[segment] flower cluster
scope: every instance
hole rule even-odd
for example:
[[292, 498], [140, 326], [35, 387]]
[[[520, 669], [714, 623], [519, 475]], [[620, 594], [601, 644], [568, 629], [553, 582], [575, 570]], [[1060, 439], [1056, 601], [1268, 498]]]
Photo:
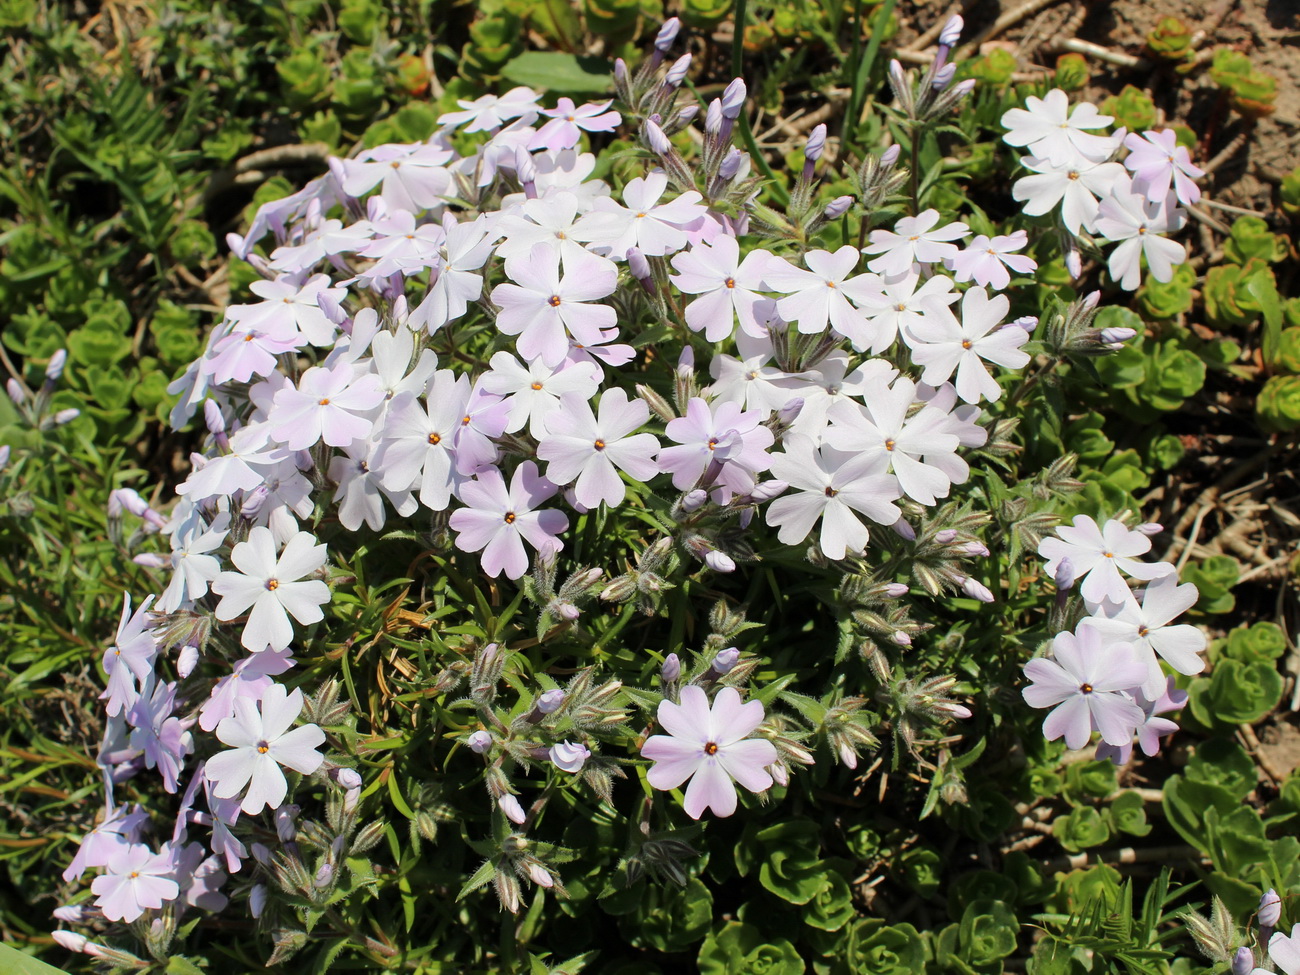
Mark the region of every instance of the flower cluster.
[[[326, 897], [353, 830], [363, 782], [342, 737], [326, 733], [348, 712], [334, 680], [305, 698], [292, 672], [333, 605], [339, 554], [382, 531], [408, 531], [460, 574], [519, 580], [547, 625], [576, 626], [591, 599], [645, 605], [676, 564], [724, 574], [785, 545], [862, 580], [870, 547], [914, 545], [927, 553], [924, 587], [994, 601], [966, 563], [989, 554], [968, 521], [937, 527], [929, 519], [971, 479], [970, 451], [991, 446], [989, 415], [1012, 371], [1026, 366], [1035, 319], [1011, 319], [1010, 276], [1034, 271], [1024, 232], [989, 239], [929, 208], [872, 231], [864, 246], [812, 247], [806, 235], [846, 212], [852, 200], [807, 208], [787, 240], [760, 248], [741, 244], [757, 211], [749, 158], [730, 144], [746, 93], [739, 79], [707, 107], [699, 171], [688, 168], [671, 140], [696, 114], [675, 108], [685, 69], [681, 60], [665, 72], [615, 70], [616, 85], [649, 159], [648, 171], [618, 188], [592, 175], [596, 160], [581, 141], [625, 122], [608, 102], [547, 108], [526, 88], [462, 103], [426, 144], [380, 146], [340, 160], [298, 193], [265, 205], [229, 247], [261, 277], [213, 330], [202, 354], [173, 385], [177, 428], [200, 414], [208, 435], [168, 514], [130, 507], [165, 538], [171, 554], [141, 553], [139, 562], [164, 571], [159, 593], [133, 611], [128, 597], [116, 642], [104, 656], [108, 728], [102, 752], [110, 815], [85, 841], [69, 876], [97, 867], [96, 905], [106, 919], [131, 921], [166, 904], [219, 905], [228, 875], [250, 869], [249, 909], [261, 913], [267, 877], [297, 896]], [[510, 772], [540, 768], [609, 802], [624, 759], [601, 752], [629, 742], [627, 700], [652, 714], [666, 733], [649, 735], [640, 751], [655, 790], [685, 789], [686, 814], [731, 815], [739, 801], [733, 782], [762, 793], [814, 760], [801, 725], [740, 694], [756, 663], [725, 642], [744, 625], [722, 614], [693, 674], [673, 655], [663, 662], [657, 695], [579, 670], [568, 685], [525, 688], [512, 715], [494, 709], [512, 649], [467, 638], [428, 693], [447, 693], [466, 682], [479, 725], [457, 739], [481, 760], [492, 813], [504, 837], [487, 873], [505, 907], [517, 910], [521, 883], [562, 889], [554, 865], [525, 835], [547, 799], [525, 808]], [[1149, 587], [1140, 605], [1116, 572], [1142, 576], [1127, 538], [1103, 543], [1063, 530], [1052, 572], [1082, 577], [1092, 618], [1031, 669], [1030, 703], [1056, 705], [1047, 733], [1078, 743], [1096, 726], [1122, 759], [1136, 729], [1143, 747], [1166, 727], [1158, 654], [1187, 673], [1188, 639], [1167, 625], [1187, 590]], [[657, 527], [654, 537], [601, 589], [605, 568], [575, 565], [562, 583], [557, 568], [576, 548], [573, 529], [624, 510]], [[292, 851], [271, 855], [266, 818], [287, 848], [295, 836], [293, 790], [305, 778], [336, 790], [320, 873], [313, 881]], [[910, 746], [920, 728], [971, 714], [948, 696], [955, 678], [897, 682], [899, 740]], [[112, 787], [151, 768], [180, 802], [169, 842], [149, 846], [150, 818], [113, 804]], [[862, 698], [836, 698], [820, 733], [846, 766], [874, 744]], [[854, 619], [898, 647], [925, 631], [901, 610], [860, 609]], [[897, 187], [897, 148], [867, 162], [858, 174], [863, 207]], [[909, 587], [891, 576], [859, 585], [861, 607], [899, 601]], [[801, 194], [811, 197], [825, 131], [810, 136]], [[655, 343], [672, 333], [683, 351], [668, 362]]]
[[[1194, 584], [1179, 584], [1174, 565], [1166, 562], [1148, 563], [1140, 559], [1151, 547], [1150, 535], [1161, 530], [1157, 524], [1131, 529], [1117, 519], [1100, 526], [1088, 515], [1079, 515], [1039, 545], [1039, 554], [1048, 560], [1045, 569], [1065, 596], [1077, 582], [1087, 613], [1073, 630], [1056, 634], [1048, 655], [1027, 662], [1024, 671], [1032, 683], [1023, 690], [1024, 699], [1035, 708], [1054, 708], [1044, 721], [1043, 732], [1050, 741], [1061, 737], [1072, 750], [1085, 747], [1094, 731], [1101, 734], [1097, 755], [1123, 765], [1130, 757], [1135, 735], [1144, 755], [1156, 755], [1160, 738], [1177, 730], [1178, 725], [1161, 715], [1181, 709], [1188, 697], [1162, 669], [1161, 660], [1179, 675], [1194, 675], [1204, 669], [1205, 634], [1195, 626], [1172, 622], [1196, 603], [1199, 594]], [[1124, 577], [1148, 582], [1140, 602]]]
[[[1125, 290], [1134, 291], [1140, 283], [1144, 256], [1151, 276], [1162, 283], [1171, 280], [1174, 266], [1187, 260], [1184, 247], [1166, 236], [1183, 228], [1186, 214], [1178, 205], [1190, 206], [1198, 201], [1201, 193], [1194, 180], [1205, 173], [1191, 162], [1187, 148], [1178, 144], [1175, 131], [1167, 129], [1128, 134], [1122, 127], [1111, 135], [1100, 131], [1115, 120], [1085, 102], [1071, 109], [1065, 92], [1054, 88], [1041, 98], [1029, 96], [1025, 108], [1011, 108], [1002, 117], [1007, 145], [1028, 150], [1020, 163], [1032, 174], [1015, 181], [1012, 192], [1029, 216], [1056, 212], [1065, 242], [1065, 253], [1072, 275], [1078, 276], [1081, 263], [1077, 239], [1086, 233], [1116, 244], [1108, 259], [1109, 276]], [[1123, 152], [1122, 164], [1115, 160]]]

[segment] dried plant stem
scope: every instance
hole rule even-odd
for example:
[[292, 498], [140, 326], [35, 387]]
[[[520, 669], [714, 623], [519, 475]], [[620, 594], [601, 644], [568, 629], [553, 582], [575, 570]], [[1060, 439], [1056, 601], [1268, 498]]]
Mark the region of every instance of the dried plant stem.
[[1253, 124], [1248, 124], [1221, 150], [1202, 168], [1207, 175], [1213, 173], [1246, 145], [1253, 130]]
[[1196, 848], [1184, 845], [1135, 849], [1131, 847], [1087, 852], [1040, 861], [1043, 867], [1051, 872], [1077, 869], [1102, 863], [1115, 864], [1131, 864], [1185, 860], [1209, 863], [1208, 859]]
[[1076, 53], [1125, 68], [1133, 69], [1150, 68], [1150, 63], [1143, 59], [1090, 42], [1071, 37], [1066, 37], [1051, 46], [1053, 51], [1061, 52]]
[[1058, 0], [1027, 0], [1029, 1], [1007, 12], [973, 38], [958, 49], [954, 56], [958, 60], [969, 57], [978, 50], [979, 46], [1020, 21], [1029, 17]]

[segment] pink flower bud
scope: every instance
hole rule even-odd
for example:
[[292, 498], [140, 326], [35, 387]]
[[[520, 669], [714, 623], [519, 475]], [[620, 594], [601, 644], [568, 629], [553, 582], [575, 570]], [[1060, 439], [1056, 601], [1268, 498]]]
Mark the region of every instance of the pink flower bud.
[[77, 953], [89, 953], [87, 950], [90, 945], [89, 940], [84, 936], [75, 932], [63, 930], [56, 930], [51, 933], [52, 938], [61, 946], [70, 951]]
[[560, 602], [554, 606], [553, 610], [556, 616], [565, 621], [572, 622], [581, 617], [581, 610], [574, 604], [570, 602]]
[[319, 889], [327, 887], [333, 878], [334, 874], [334, 866], [329, 860], [322, 862], [315, 875], [313, 882], [314, 886]]
[[342, 788], [347, 789], [360, 788], [363, 783], [362, 775], [355, 769], [343, 767], [338, 769], [335, 775], [335, 780]]
[[676, 17], [670, 17], [661, 27], [654, 42], [654, 48], [661, 52], [666, 52], [673, 44], [681, 28], [681, 20]]
[[648, 145], [652, 152], [658, 155], [669, 155], [672, 151], [671, 144], [660, 126], [648, 118], [643, 124], [643, 131]]
[[170, 565], [170, 559], [158, 553], [141, 553], [132, 557], [132, 561], [136, 564], [143, 566], [147, 568], [160, 569]]
[[710, 135], [717, 135], [721, 130], [723, 118], [722, 109], [722, 104], [720, 99], [715, 98], [709, 104], [706, 112], [705, 127], [705, 131]]
[[1257, 911], [1259, 923], [1269, 927], [1276, 927], [1280, 920], [1281, 914], [1281, 899], [1275, 890], [1270, 888], [1261, 897]]
[[185, 679], [194, 671], [199, 659], [199, 653], [197, 648], [192, 646], [183, 646], [178, 655], [176, 666], [178, 675], [181, 679]]
[[891, 636], [892, 642], [899, 646], [906, 647], [912, 646], [912, 638], [905, 632], [900, 630], [894, 632]]
[[614, 75], [617, 82], [624, 83], [628, 80], [629, 75], [626, 63], [622, 58], [617, 58], [614, 65]]
[[220, 407], [216, 401], [209, 399], [204, 402], [204, 419], [209, 431], [214, 434], [221, 434], [226, 432], [226, 424]]
[[1069, 590], [1073, 585], [1077, 578], [1072, 561], [1068, 558], [1062, 558], [1058, 565], [1055, 575], [1054, 580], [1055, 585], [1058, 590]]
[[815, 162], [820, 158], [824, 151], [827, 133], [827, 128], [824, 123], [820, 123], [812, 129], [807, 139], [804, 150], [806, 161]]
[[956, 64], [950, 63], [945, 65], [936, 72], [932, 84], [933, 90], [939, 91], [947, 87], [952, 81], [955, 75], [956, 69]]
[[1021, 328], [1032, 335], [1038, 325], [1038, 318], [1035, 316], [1023, 316], [1014, 320], [1010, 324], [1011, 327], [1017, 327]]
[[58, 920], [67, 923], [79, 923], [87, 919], [88, 913], [85, 907], [81, 905], [65, 905], [55, 909], [51, 915]]
[[266, 885], [262, 884], [256, 884], [251, 889], [249, 895], [249, 907], [251, 915], [255, 919], [259, 918], [265, 909], [268, 897], [268, 891]]
[[1137, 335], [1136, 330], [1126, 327], [1109, 327], [1101, 329], [1099, 337], [1102, 344], [1112, 348], [1119, 348], [1127, 341]]
[[858, 760], [856, 755], [852, 748], [846, 743], [841, 743], [838, 750], [840, 762], [850, 769], [856, 769], [858, 764]]
[[687, 128], [691, 123], [698, 114], [699, 109], [697, 105], [692, 105], [686, 107], [679, 111], [675, 119], [675, 124], [676, 128]]
[[935, 534], [935, 541], [945, 545], [950, 544], [957, 538], [957, 533], [955, 529], [944, 529]]
[[574, 774], [582, 769], [591, 754], [590, 750], [583, 744], [565, 741], [552, 745], [547, 754], [552, 762], [557, 768]]
[[963, 18], [959, 15], [954, 15], [948, 20], [940, 34], [939, 39], [939, 44], [950, 48], [956, 45], [959, 39], [964, 26]]
[[788, 786], [789, 782], [789, 769], [783, 764], [778, 762], [766, 767], [766, 771], [770, 774], [775, 784], [784, 787]]
[[1082, 301], [1082, 306], [1084, 310], [1089, 311], [1096, 307], [1099, 303], [1101, 295], [1100, 290], [1096, 290], [1085, 295]]
[[671, 653], [664, 659], [661, 669], [661, 678], [664, 682], [669, 683], [679, 680], [681, 669], [680, 659], [676, 653]]
[[1243, 946], [1237, 949], [1232, 962], [1231, 971], [1232, 975], [1250, 975], [1255, 968], [1255, 961], [1253, 953], [1249, 947]]
[[830, 220], [837, 219], [849, 210], [854, 201], [853, 197], [845, 195], [838, 197], [833, 200], [824, 208], [823, 215], [825, 219]]
[[749, 496], [754, 503], [762, 504], [782, 494], [789, 487], [788, 482], [774, 479], [756, 485]]
[[688, 52], [676, 60], [665, 75], [664, 84], [672, 88], [678, 88], [686, 78], [693, 56]]
[[491, 734], [485, 730], [479, 730], [470, 734], [467, 739], [467, 745], [471, 750], [477, 754], [484, 754], [493, 746], [493, 738]]
[[685, 495], [682, 500], [681, 505], [683, 512], [690, 513], [696, 511], [706, 503], [708, 499], [708, 492], [702, 489], [695, 489]]
[[892, 168], [897, 162], [901, 153], [901, 145], [895, 144], [888, 147], [880, 156], [880, 165], [882, 169]]
[[964, 555], [975, 557], [988, 557], [990, 553], [989, 549], [977, 540], [958, 546], [958, 550]]
[[255, 842], [250, 845], [249, 849], [257, 863], [263, 866], [268, 866], [271, 859], [271, 855], [269, 849], [263, 844], [259, 842]]
[[705, 554], [703, 560], [708, 567], [717, 572], [724, 573], [729, 573], [734, 571], [736, 567], [734, 560], [726, 554], [716, 550], [711, 550]]
[[550, 873], [538, 863], [530, 861], [527, 865], [527, 871], [531, 880], [539, 886], [547, 888], [553, 887], [554, 881]]
[[993, 593], [985, 586], [981, 583], [971, 578], [966, 578], [961, 587], [963, 591], [969, 596], [981, 602], [990, 603], [995, 600]]
[[517, 798], [507, 792], [498, 799], [498, 806], [508, 819], [517, 825], [523, 824], [526, 819], [526, 814]]
[[22, 405], [25, 401], [27, 397], [26, 391], [22, 385], [18, 380], [14, 378], [7, 379], [6, 388], [7, 392], [11, 400], [17, 405]]
[[566, 698], [565, 692], [558, 689], [550, 689], [539, 695], [534, 704], [535, 708], [543, 714], [551, 714], [558, 710], [563, 704]]
[[942, 702], [935, 705], [936, 710], [948, 712], [956, 718], [967, 719], [972, 716], [972, 711], [963, 705], [952, 702]]
[[300, 808], [295, 804], [286, 804], [277, 808], [274, 813], [274, 821], [277, 833], [282, 842], [289, 842], [294, 840], [297, 832], [295, 820]]
[[740, 651], [735, 647], [730, 647], [718, 652], [711, 664], [711, 670], [719, 677], [726, 675], [734, 668], [740, 657]]
[[966, 79], [959, 83], [952, 91], [959, 97], [964, 97], [974, 90], [976, 83], [974, 79]]
[[1158, 523], [1144, 523], [1136, 526], [1135, 530], [1143, 535], [1152, 536], [1160, 534], [1163, 530], [1163, 526]]
[[888, 583], [883, 588], [882, 595], [891, 598], [899, 598], [907, 594], [911, 590], [907, 585], [900, 583]]
[[1066, 249], [1063, 256], [1067, 271], [1072, 279], [1076, 279], [1082, 274], [1082, 261], [1081, 254], [1078, 248], [1072, 244]]
[[80, 410], [75, 408], [68, 408], [59, 411], [54, 414], [53, 421], [55, 426], [61, 426], [69, 423], [80, 415]]
[[519, 145], [515, 152], [515, 169], [520, 184], [526, 187], [536, 182], [537, 175], [537, 169], [532, 154], [525, 148]]
[[743, 79], [737, 78], [728, 84], [722, 95], [722, 110], [724, 118], [733, 120], [738, 119], [747, 95], [747, 89]]
[[718, 174], [720, 179], [727, 180], [731, 180], [737, 175], [746, 156], [740, 150], [733, 148], [723, 160], [719, 166]]
[[57, 381], [61, 376], [65, 368], [67, 357], [67, 353], [65, 349], [59, 349], [53, 354], [46, 367], [45, 374], [47, 379], [52, 382]]

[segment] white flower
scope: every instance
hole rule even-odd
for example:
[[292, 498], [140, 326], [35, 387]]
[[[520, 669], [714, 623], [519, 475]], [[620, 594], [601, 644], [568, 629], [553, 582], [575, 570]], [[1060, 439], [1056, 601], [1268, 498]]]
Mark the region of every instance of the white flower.
[[1148, 668], [1148, 675], [1141, 692], [1150, 700], [1157, 700], [1166, 686], [1166, 678], [1159, 665], [1157, 654], [1180, 674], [1189, 675], [1201, 673], [1206, 664], [1200, 655], [1206, 646], [1206, 637], [1198, 627], [1188, 624], [1170, 625], [1173, 620], [1195, 605], [1200, 593], [1193, 584], [1179, 585], [1176, 573], [1170, 573], [1152, 581], [1147, 587], [1141, 605], [1130, 591], [1118, 606], [1105, 602], [1089, 609], [1104, 612], [1105, 616], [1089, 616], [1082, 623], [1099, 631], [1107, 641], [1126, 643], [1134, 648]]
[[1058, 538], [1043, 538], [1038, 548], [1038, 554], [1048, 560], [1045, 570], [1048, 576], [1055, 578], [1062, 562], [1068, 560], [1075, 579], [1083, 578], [1081, 593], [1090, 605], [1098, 605], [1104, 600], [1121, 603], [1130, 596], [1129, 587], [1120, 574], [1121, 570], [1134, 578], [1149, 580], [1174, 572], [1174, 567], [1166, 562], [1146, 563], [1136, 558], [1150, 550], [1152, 541], [1144, 534], [1129, 529], [1119, 520], [1108, 520], [1103, 529], [1088, 515], [1075, 515], [1072, 526], [1061, 526], [1056, 529]]
[[1075, 235], [1082, 227], [1092, 232], [1095, 227], [1099, 198], [1105, 196], [1118, 181], [1128, 179], [1125, 170], [1117, 163], [1096, 163], [1077, 161], [1060, 166], [1043, 159], [1030, 156], [1021, 159], [1021, 164], [1034, 174], [1017, 180], [1012, 187], [1012, 198], [1025, 204], [1024, 213], [1033, 216], [1045, 214], [1061, 202], [1062, 223]]
[[260, 708], [249, 698], [236, 698], [234, 716], [221, 720], [216, 729], [217, 738], [232, 749], [217, 754], [205, 764], [206, 775], [213, 783], [213, 796], [225, 799], [234, 798], [248, 786], [240, 807], [246, 814], [256, 815], [265, 807], [277, 808], [285, 801], [288, 786], [281, 765], [307, 775], [317, 771], [324, 759], [316, 749], [326, 741], [325, 733], [314, 724], [288, 730], [303, 709], [303, 696], [299, 688], [287, 693], [283, 685], [273, 684], [261, 695]]
[[223, 571], [212, 585], [213, 592], [223, 597], [214, 612], [218, 620], [229, 621], [252, 609], [241, 636], [241, 644], [252, 652], [285, 649], [293, 638], [293, 629], [288, 614], [304, 625], [318, 622], [324, 617], [320, 606], [330, 599], [329, 587], [321, 580], [297, 581], [324, 566], [327, 557], [325, 544], [316, 544], [316, 537], [305, 531], [294, 535], [277, 558], [271, 529], [259, 526], [252, 529], [247, 540], [235, 546], [230, 558], [239, 571]]
[[1057, 165], [1066, 165], [1080, 155], [1094, 162], [1106, 159], [1115, 149], [1115, 140], [1111, 137], [1093, 134], [1087, 131], [1102, 128], [1114, 121], [1113, 117], [1101, 115], [1095, 105], [1083, 102], [1070, 111], [1068, 96], [1061, 89], [1052, 89], [1041, 99], [1031, 96], [1026, 99], [1026, 108], [1013, 108], [1004, 113], [1000, 122], [1009, 130], [1002, 138], [1008, 145], [1029, 148], [1030, 152]]
[[1020, 368], [1029, 361], [1029, 355], [1019, 348], [1029, 339], [1029, 333], [1017, 326], [998, 328], [1009, 308], [1009, 299], [1002, 294], [990, 298], [985, 288], [970, 288], [962, 297], [960, 322], [941, 299], [936, 299], [929, 318], [913, 328], [913, 362], [926, 368], [921, 378], [925, 383], [936, 386], [948, 380], [955, 370], [957, 374], [955, 387], [961, 399], [969, 403], [977, 403], [982, 398], [995, 402], [1001, 396], [1001, 386], [983, 365], [983, 359], [1007, 368]]
[[954, 258], [960, 249], [951, 241], [964, 238], [971, 232], [963, 221], [937, 226], [941, 216], [936, 209], [928, 209], [913, 217], [905, 217], [896, 222], [894, 231], [876, 230], [871, 232], [869, 245], [864, 249], [864, 253], [881, 255], [867, 263], [870, 270], [883, 274], [902, 274], [910, 271], [913, 263], [932, 264]]
[[851, 339], [857, 348], [869, 347], [872, 342], [865, 316], [859, 309], [865, 305], [879, 305], [882, 289], [877, 277], [865, 274], [849, 277], [861, 258], [858, 252], [852, 245], [845, 245], [833, 253], [822, 250], [808, 251], [803, 258], [808, 270], [799, 269], [783, 259], [771, 256], [762, 275], [769, 288], [787, 295], [777, 301], [777, 312], [784, 320], [797, 323], [799, 332], [810, 334], [824, 331], [828, 324], [839, 334]]
[[1109, 197], [1101, 201], [1095, 229], [1109, 240], [1122, 242], [1110, 254], [1108, 266], [1111, 276], [1124, 290], [1135, 291], [1141, 281], [1140, 258], [1145, 254], [1152, 277], [1161, 282], [1172, 280], [1173, 266], [1185, 262], [1186, 252], [1181, 244], [1164, 238], [1161, 234], [1179, 230], [1183, 224], [1183, 211], [1168, 204], [1168, 200], [1156, 203], [1149, 202], [1143, 194], [1116, 185]]

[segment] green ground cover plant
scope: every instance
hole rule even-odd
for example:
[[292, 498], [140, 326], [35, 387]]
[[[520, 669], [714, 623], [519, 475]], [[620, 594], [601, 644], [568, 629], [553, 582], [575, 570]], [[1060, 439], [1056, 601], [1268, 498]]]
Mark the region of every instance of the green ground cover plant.
[[1167, 95], [1116, 83], [1107, 97], [1084, 95], [1098, 68], [1077, 50], [1035, 73], [959, 19], [919, 25], [891, 1], [823, 7], [688, 5], [666, 23], [658, 6], [300, 4], [264, 13], [104, 10], [97, 29], [46, 7], [7, 11], [11, 166], [3, 173], [6, 402], [0, 402], [0, 622], [5, 632], [7, 941], [72, 970], [188, 972], [226, 966], [302, 971], [1204, 972], [1298, 970], [1295, 766], [1261, 740], [1290, 729], [1294, 674], [1287, 553], [1262, 556], [1250, 533], [1259, 477], [1286, 512], [1300, 298], [1292, 297], [1294, 178], [1262, 209], [1216, 201], [1212, 176], [1280, 97], [1275, 79], [1171, 17], [1157, 23], [1144, 46], [1172, 82], [1213, 97], [1211, 117], [1170, 118]]

